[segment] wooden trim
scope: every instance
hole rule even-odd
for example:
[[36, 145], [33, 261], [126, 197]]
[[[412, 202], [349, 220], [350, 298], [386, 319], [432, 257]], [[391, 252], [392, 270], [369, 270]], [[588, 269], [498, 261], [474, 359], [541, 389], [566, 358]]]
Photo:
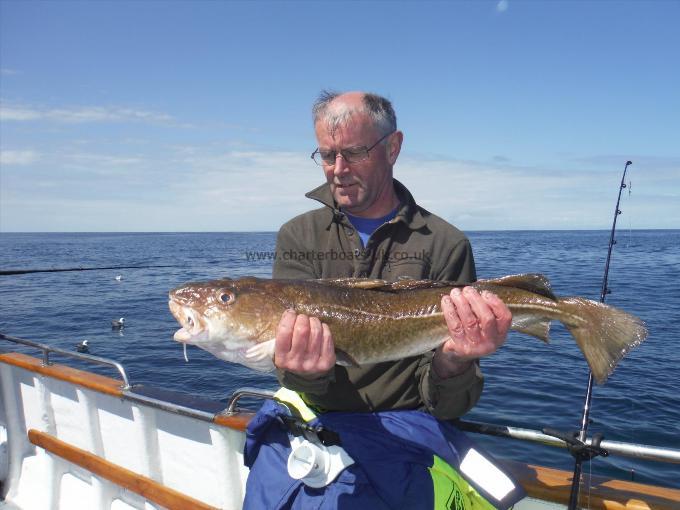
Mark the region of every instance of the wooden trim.
[[122, 391], [123, 381], [58, 364], [43, 366], [40, 359], [19, 353], [6, 353], [0, 355], [0, 362], [2, 362], [57, 379], [68, 382], [103, 393], [118, 397], [122, 396]]
[[96, 475], [143, 497], [170, 510], [185, 510], [189, 508], [193, 510], [219, 510], [214, 507], [161, 484], [149, 478], [112, 463], [98, 456], [64, 442], [52, 436], [31, 428], [28, 432], [28, 437], [31, 443], [44, 449], [50, 453], [81, 467]]
[[[121, 389], [123, 381], [58, 364], [44, 366], [39, 358], [19, 353], [0, 354], [0, 363], [4, 363], [60, 380], [81, 386], [99, 392], [121, 398], [126, 398]], [[213, 422], [218, 425], [244, 432], [254, 413], [246, 412], [229, 416], [215, 415]]]
[[240, 431], [245, 431], [248, 424], [255, 414], [251, 412], [240, 412], [233, 415], [223, 415], [217, 414], [214, 418], [214, 423], [223, 426], [231, 428]]
[[[680, 490], [649, 485], [619, 480], [598, 476], [589, 477], [584, 473], [580, 500], [581, 504], [594, 509], [619, 510], [677, 510], [680, 506]], [[556, 469], [505, 460], [501, 462], [508, 470], [524, 487], [528, 495], [535, 498], [563, 504], [568, 504], [573, 473]]]

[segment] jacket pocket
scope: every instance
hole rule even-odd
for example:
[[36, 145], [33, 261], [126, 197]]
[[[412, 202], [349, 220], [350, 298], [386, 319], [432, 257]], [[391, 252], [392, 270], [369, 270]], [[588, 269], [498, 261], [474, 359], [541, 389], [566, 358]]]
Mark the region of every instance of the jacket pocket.
[[400, 279], [426, 279], [430, 278], [430, 265], [428, 260], [424, 257], [418, 257], [418, 255], [401, 258], [391, 258], [386, 264], [384, 277], [390, 281], [394, 281]]

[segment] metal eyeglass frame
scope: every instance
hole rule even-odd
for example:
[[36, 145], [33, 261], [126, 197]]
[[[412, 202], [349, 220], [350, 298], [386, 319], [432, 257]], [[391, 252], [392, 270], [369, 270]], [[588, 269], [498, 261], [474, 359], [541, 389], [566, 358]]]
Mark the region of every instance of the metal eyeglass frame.
[[[337, 151], [327, 151], [334, 153], [333, 163], [328, 163], [321, 157], [321, 162], [317, 161], [315, 157], [318, 153], [320, 156], [320, 150], [318, 147], [310, 156], [315, 163], [320, 166], [326, 165], [330, 167], [335, 166], [335, 162], [340, 154], [347, 163], [355, 163], [369, 159], [371, 150], [388, 137], [396, 132], [396, 129], [382, 136], [382, 137], [370, 147], [362, 146], [351, 147]], [[361, 150], [365, 151], [365, 156], [358, 160], [350, 161], [346, 153], [351, 150]], [[356, 154], [352, 155], [356, 157]]]

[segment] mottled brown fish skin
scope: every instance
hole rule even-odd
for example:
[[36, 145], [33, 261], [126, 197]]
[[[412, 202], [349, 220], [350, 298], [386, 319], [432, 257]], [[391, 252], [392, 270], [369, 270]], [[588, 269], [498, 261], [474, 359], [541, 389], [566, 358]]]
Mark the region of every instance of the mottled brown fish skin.
[[[318, 318], [329, 325], [339, 359], [360, 365], [398, 359], [423, 353], [435, 348], [447, 338], [448, 332], [440, 306], [442, 296], [463, 285], [429, 281], [402, 281], [394, 283], [362, 279], [316, 280], [276, 280], [247, 277], [186, 284], [170, 292], [170, 301], [178, 306], [190, 307], [198, 314], [219, 322], [224, 331], [238, 330], [241, 335], [246, 334], [253, 343], [274, 339], [279, 320], [286, 309]], [[557, 320], [563, 323], [572, 334], [583, 353], [598, 383], [603, 383], [623, 356], [646, 337], [646, 329], [639, 319], [615, 308], [582, 298], [558, 298], [552, 292], [548, 281], [542, 275], [517, 275], [491, 280], [481, 280], [471, 285], [480, 291], [488, 290], [503, 300], [513, 313], [513, 329], [547, 341], [550, 321]]]

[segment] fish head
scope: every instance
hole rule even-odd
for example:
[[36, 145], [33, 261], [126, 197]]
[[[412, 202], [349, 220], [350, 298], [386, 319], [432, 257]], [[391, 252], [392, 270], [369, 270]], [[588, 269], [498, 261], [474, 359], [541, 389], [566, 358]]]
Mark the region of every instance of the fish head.
[[240, 363], [256, 370], [265, 371], [273, 370], [273, 346], [277, 326], [285, 307], [263, 280], [255, 278], [240, 278], [188, 283], [169, 291], [169, 309], [182, 327], [174, 334], [174, 339], [179, 342], [200, 347], [225, 360]]

